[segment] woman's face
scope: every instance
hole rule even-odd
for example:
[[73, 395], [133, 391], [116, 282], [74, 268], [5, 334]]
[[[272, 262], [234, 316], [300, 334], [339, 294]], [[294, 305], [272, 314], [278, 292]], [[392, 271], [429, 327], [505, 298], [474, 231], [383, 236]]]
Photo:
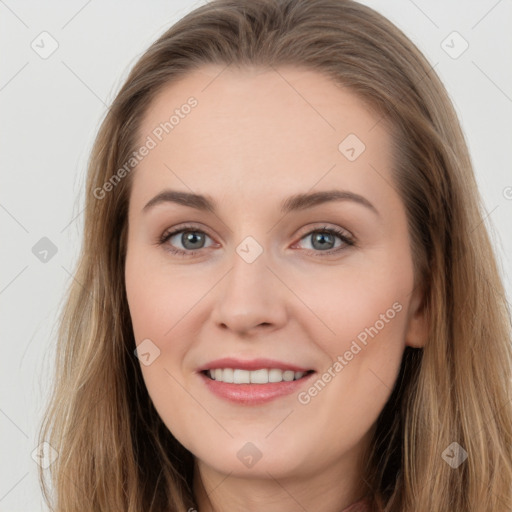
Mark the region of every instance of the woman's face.
[[126, 264], [126, 289], [143, 378], [160, 417], [177, 439], [196, 456], [201, 468], [222, 474], [285, 477], [319, 475], [329, 471], [338, 478], [358, 465], [377, 418], [391, 393], [406, 345], [421, 346], [424, 340], [419, 293], [413, 287], [413, 265], [404, 206], [391, 180], [390, 136], [384, 122], [351, 93], [317, 72], [292, 68], [234, 70], [209, 65], [162, 90], [145, 115], [140, 133], [140, 161], [133, 171]]

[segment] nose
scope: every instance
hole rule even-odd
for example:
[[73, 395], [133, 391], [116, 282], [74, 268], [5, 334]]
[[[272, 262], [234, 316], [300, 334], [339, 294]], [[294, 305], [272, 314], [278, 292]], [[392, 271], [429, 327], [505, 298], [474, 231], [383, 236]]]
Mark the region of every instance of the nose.
[[240, 335], [246, 335], [264, 329], [268, 332], [279, 329], [286, 323], [288, 314], [287, 303], [291, 294], [283, 283], [276, 275], [276, 270], [270, 268], [265, 251], [252, 263], [246, 261], [236, 253], [233, 256], [233, 264], [231, 269], [219, 285], [212, 316], [216, 325], [225, 330], [229, 330]]

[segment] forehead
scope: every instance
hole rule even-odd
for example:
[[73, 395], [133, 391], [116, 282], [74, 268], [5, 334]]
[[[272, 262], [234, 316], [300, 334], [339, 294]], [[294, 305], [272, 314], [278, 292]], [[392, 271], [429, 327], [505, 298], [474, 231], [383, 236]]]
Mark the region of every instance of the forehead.
[[390, 135], [385, 122], [349, 89], [338, 85], [327, 76], [312, 70], [289, 67], [271, 69], [206, 66], [189, 73], [175, 82], [165, 86], [153, 100], [145, 114], [139, 130], [140, 145], [150, 138], [155, 145], [137, 166], [133, 185], [144, 196], [176, 183], [181, 188], [221, 196], [232, 188], [253, 190], [255, 195], [276, 190], [286, 191], [286, 195], [311, 189], [317, 182], [321, 188], [343, 186], [356, 188], [357, 193], [382, 184], [383, 176], [389, 174], [391, 166]]

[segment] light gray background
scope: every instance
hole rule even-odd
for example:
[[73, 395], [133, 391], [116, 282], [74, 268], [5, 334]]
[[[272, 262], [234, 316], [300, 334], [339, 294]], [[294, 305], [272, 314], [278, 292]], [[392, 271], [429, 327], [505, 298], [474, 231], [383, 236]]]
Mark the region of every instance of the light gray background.
[[[152, 1], [73, 0], [66, 2], [48, 2], [0, 0], [0, 78], [1, 134], [0, 138], [1, 174], [0, 203], [2, 272], [0, 276], [0, 311], [2, 326], [0, 417], [1, 446], [0, 511], [30, 511], [45, 510], [38, 485], [36, 463], [30, 456], [36, 445], [36, 434], [50, 382], [55, 340], [55, 324], [78, 252], [83, 219], [83, 186], [88, 154], [103, 115], [129, 70], [143, 51], [168, 27], [203, 1]], [[510, 228], [512, 213], [511, 130], [512, 98], [512, 3], [508, 0], [445, 1], [407, 0], [382, 1], [364, 0], [397, 24], [423, 51], [445, 83], [454, 102], [469, 144], [480, 188], [488, 214], [486, 224], [490, 227], [509, 298], [512, 294], [512, 238]], [[46, 30], [58, 43], [58, 49], [45, 60], [31, 48], [32, 41], [42, 46], [39, 35]], [[59, 251], [44, 264], [32, 252], [32, 247], [43, 237], [49, 237]], [[441, 44], [452, 46], [452, 54], [462, 48], [462, 41], [449, 35], [456, 30], [470, 46], [459, 58], [451, 58]]]

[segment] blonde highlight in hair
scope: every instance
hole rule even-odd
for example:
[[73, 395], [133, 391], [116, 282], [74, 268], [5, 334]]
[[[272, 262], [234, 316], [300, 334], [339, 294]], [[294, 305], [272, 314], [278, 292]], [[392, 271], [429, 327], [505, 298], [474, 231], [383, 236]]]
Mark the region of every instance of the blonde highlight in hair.
[[[76, 272], [60, 322], [53, 392], [40, 431], [40, 442], [48, 441], [60, 454], [50, 468], [52, 497], [42, 469], [39, 475], [45, 498], [52, 510], [59, 512], [98, 511], [185, 512], [196, 505], [192, 490], [193, 456], [172, 435], [159, 417], [146, 390], [134, 351], [135, 343], [125, 292], [124, 271], [128, 206], [132, 174], [120, 181], [108, 195], [98, 200], [94, 193], [122, 167], [136, 147], [143, 115], [160, 89], [206, 64], [271, 68], [295, 66], [318, 71], [359, 96], [393, 132], [394, 169], [393, 182], [406, 207], [415, 271], [415, 284], [422, 289], [430, 333], [424, 349], [406, 348], [396, 386], [378, 420], [366, 469], [376, 508], [389, 512], [409, 511], [472, 512], [512, 510], [512, 366], [510, 313], [488, 232], [483, 222], [484, 214], [464, 136], [446, 90], [425, 58], [401, 31], [374, 10], [350, 0], [214, 0], [186, 15], [165, 33], [143, 55], [132, 70], [102, 122], [90, 159], [86, 187], [84, 238]], [[443, 461], [442, 452], [455, 441], [469, 453], [466, 461], [455, 470]]]

